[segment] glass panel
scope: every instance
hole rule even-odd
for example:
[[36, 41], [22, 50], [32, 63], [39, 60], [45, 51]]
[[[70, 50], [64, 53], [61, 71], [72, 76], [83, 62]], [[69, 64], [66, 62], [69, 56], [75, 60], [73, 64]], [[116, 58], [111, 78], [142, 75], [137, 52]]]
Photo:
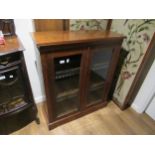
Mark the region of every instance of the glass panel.
[[5, 114], [9, 112], [13, 111], [26, 104], [24, 101], [24, 86], [22, 80], [23, 82], [21, 75], [20, 70], [18, 67], [17, 69], [11, 70], [6, 72], [0, 73], [0, 115]]
[[79, 107], [80, 100], [79, 99], [79, 86], [80, 72], [81, 54], [77, 55], [70, 56], [57, 58], [54, 59], [55, 73], [55, 84], [56, 102], [56, 117], [59, 117], [67, 114], [73, 112], [78, 111]]
[[93, 50], [93, 54], [91, 62], [90, 75], [89, 88], [88, 92], [88, 96], [87, 100], [88, 100], [87, 104], [90, 105], [103, 102], [102, 101], [105, 81], [106, 79], [107, 73], [111, 58], [112, 54], [112, 49], [110, 48], [98, 48], [100, 49], [95, 49]]

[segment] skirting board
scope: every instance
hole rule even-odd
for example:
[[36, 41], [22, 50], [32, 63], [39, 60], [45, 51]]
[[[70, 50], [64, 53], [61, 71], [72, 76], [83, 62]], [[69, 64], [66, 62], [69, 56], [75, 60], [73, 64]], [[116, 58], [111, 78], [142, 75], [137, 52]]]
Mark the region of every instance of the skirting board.
[[35, 97], [35, 103], [37, 104], [45, 101], [45, 96], [38, 96], [40, 97]]
[[144, 109], [136, 105], [137, 104], [132, 104], [131, 108], [137, 112], [139, 113], [143, 113], [144, 111]]

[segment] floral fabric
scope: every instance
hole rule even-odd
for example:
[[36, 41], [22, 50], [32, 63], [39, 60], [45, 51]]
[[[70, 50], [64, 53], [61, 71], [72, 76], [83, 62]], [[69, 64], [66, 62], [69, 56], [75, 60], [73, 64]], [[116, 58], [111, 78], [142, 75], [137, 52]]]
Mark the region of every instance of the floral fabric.
[[123, 105], [130, 88], [142, 61], [154, 32], [155, 32], [155, 20], [149, 20], [145, 19], [143, 20], [141, 19], [135, 20], [129, 19], [131, 20], [113, 20], [112, 26], [111, 30], [120, 33], [124, 34], [126, 37], [126, 38], [123, 42], [123, 48], [129, 52], [122, 67], [121, 73], [120, 73], [118, 81], [113, 95], [116, 100], [122, 105]]
[[73, 19], [71, 20], [70, 21], [70, 30], [74, 31], [83, 30], [105, 30], [107, 25], [107, 20], [101, 19]]

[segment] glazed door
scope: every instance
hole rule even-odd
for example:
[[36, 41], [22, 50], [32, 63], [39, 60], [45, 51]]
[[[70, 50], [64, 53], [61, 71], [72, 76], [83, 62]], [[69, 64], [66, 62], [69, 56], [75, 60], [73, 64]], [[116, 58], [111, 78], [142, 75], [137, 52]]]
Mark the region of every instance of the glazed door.
[[58, 119], [80, 111], [81, 105], [81, 86], [82, 73], [83, 55], [81, 51], [72, 51], [68, 52], [56, 52], [50, 55], [48, 59], [50, 67], [49, 66], [50, 79], [49, 83], [50, 83], [52, 99], [53, 108], [52, 113], [53, 111], [53, 117], [54, 119]]
[[6, 114], [10, 112], [12, 112], [26, 105], [27, 104], [25, 96], [25, 91], [24, 89], [25, 85], [21, 69], [19, 64], [18, 66], [14, 66], [9, 68], [3, 69], [5, 70], [0, 70], [0, 115]]
[[88, 73], [86, 97], [86, 107], [94, 105], [103, 103], [104, 102], [105, 94], [107, 83], [107, 76], [110, 69], [109, 67], [110, 67], [111, 62], [112, 58], [113, 48], [109, 47], [110, 48], [100, 47], [98, 48], [91, 48], [90, 51], [89, 56], [90, 61], [88, 65], [88, 69], [89, 69]]

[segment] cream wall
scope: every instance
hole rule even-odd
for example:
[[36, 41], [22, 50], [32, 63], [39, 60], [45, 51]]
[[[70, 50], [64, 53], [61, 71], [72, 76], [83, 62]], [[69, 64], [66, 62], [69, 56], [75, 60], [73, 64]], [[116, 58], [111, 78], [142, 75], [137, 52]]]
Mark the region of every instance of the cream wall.
[[154, 92], [153, 99], [152, 98], [151, 102], [146, 110], [146, 112], [151, 118], [155, 120], [155, 94]]
[[40, 74], [40, 69], [38, 74], [38, 72], [35, 63], [37, 59], [38, 61], [38, 56], [37, 56], [33, 42], [29, 33], [34, 31], [33, 23], [31, 19], [15, 19], [14, 22], [15, 20], [16, 33], [19, 37], [23, 44], [25, 48], [24, 54], [27, 67], [29, 77], [33, 93], [34, 97], [36, 102], [39, 102], [43, 100], [44, 92], [41, 86], [41, 82], [39, 78], [41, 76]]

